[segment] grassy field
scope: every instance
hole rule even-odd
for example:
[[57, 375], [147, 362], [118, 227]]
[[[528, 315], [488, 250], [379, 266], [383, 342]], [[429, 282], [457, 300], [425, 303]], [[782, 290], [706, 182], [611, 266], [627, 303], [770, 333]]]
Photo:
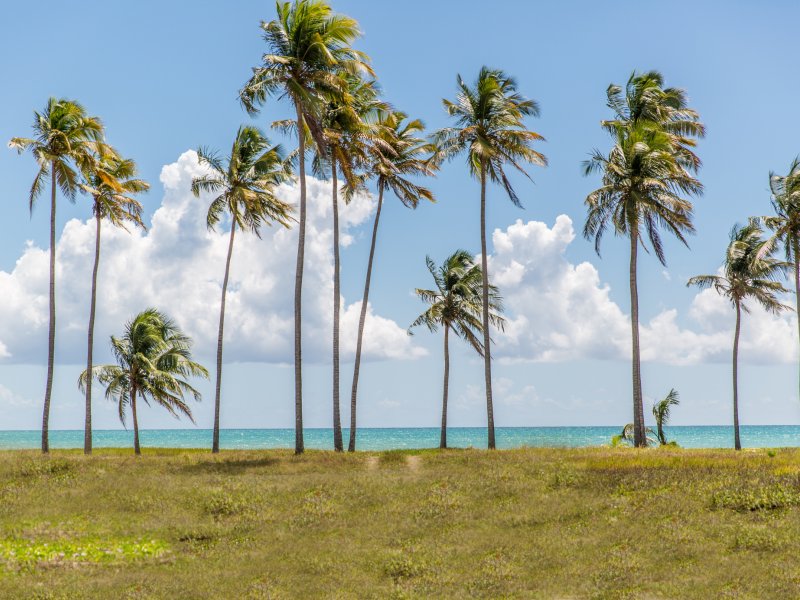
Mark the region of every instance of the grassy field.
[[0, 452], [0, 598], [677, 598], [800, 598], [800, 451], [717, 451], [604, 449], [491, 451], [470, 450], [335, 454], [315, 451], [298, 458], [285, 451], [225, 452], [216, 458], [205, 452], [151, 451], [136, 460], [129, 451], [98, 451], [93, 458], [60, 450], [45, 458], [33, 452]]

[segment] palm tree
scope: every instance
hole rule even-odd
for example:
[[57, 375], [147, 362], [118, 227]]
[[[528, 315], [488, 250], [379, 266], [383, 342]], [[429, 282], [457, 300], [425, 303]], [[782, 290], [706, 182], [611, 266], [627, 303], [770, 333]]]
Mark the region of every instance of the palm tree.
[[[94, 160], [88, 166], [84, 174], [85, 182], [80, 186], [82, 190], [91, 196], [93, 204], [92, 209], [96, 224], [95, 252], [92, 276], [88, 333], [87, 372], [91, 372], [93, 368], [93, 350], [96, 304], [97, 280], [100, 257], [102, 220], [108, 219], [112, 225], [126, 229], [125, 224], [130, 223], [145, 230], [145, 226], [141, 219], [142, 205], [131, 195], [147, 191], [149, 187], [148, 183], [136, 177], [136, 166], [133, 160], [120, 158], [111, 148], [103, 147]], [[87, 385], [85, 391], [85, 413], [84, 454], [92, 454], [92, 385]]]
[[481, 190], [481, 242], [483, 285], [482, 296], [483, 308], [484, 368], [488, 423], [488, 448], [495, 449], [495, 439], [492, 390], [489, 303], [489, 293], [486, 234], [486, 180], [501, 184], [512, 202], [518, 206], [522, 205], [506, 173], [507, 164], [530, 178], [525, 168], [525, 163], [543, 166], [547, 163], [545, 156], [532, 148], [532, 143], [543, 139], [541, 135], [525, 128], [523, 120], [527, 116], [539, 116], [539, 107], [534, 101], [523, 97], [518, 93], [515, 80], [500, 70], [482, 67], [475, 83], [471, 88], [459, 75], [457, 81], [459, 90], [455, 101], [442, 100], [447, 113], [456, 119], [456, 126], [438, 131], [434, 136], [440, 159], [449, 159], [466, 152], [470, 174], [479, 179]]
[[141, 454], [137, 410], [137, 396], [149, 405], [152, 401], [168, 410], [175, 417], [184, 414], [193, 421], [191, 410], [183, 397], [188, 393], [197, 401], [201, 401], [201, 395], [186, 379], [196, 376], [208, 378], [208, 371], [191, 359], [191, 341], [170, 318], [153, 308], [149, 308], [127, 323], [122, 339], [111, 336], [111, 345], [117, 364], [97, 366], [91, 371], [84, 371], [79, 378], [79, 386], [81, 390], [90, 384], [90, 379], [96, 379], [106, 387], [106, 398], [117, 402], [120, 420], [125, 425], [126, 409], [130, 406], [133, 422], [135, 455]]
[[667, 396], [653, 405], [652, 412], [656, 422], [658, 442], [662, 445], [668, 445], [663, 428], [670, 418], [671, 407], [679, 405], [679, 394], [675, 389], [671, 389]]
[[341, 73], [371, 72], [366, 55], [351, 48], [351, 44], [360, 34], [357, 22], [346, 16], [334, 14], [328, 4], [321, 0], [297, 0], [293, 2], [276, 2], [277, 20], [260, 23], [268, 50], [263, 56], [261, 65], [253, 69], [253, 74], [240, 92], [240, 99], [248, 113], [255, 114], [268, 97], [277, 94], [288, 97], [295, 109], [298, 135], [298, 149], [300, 193], [299, 227], [294, 302], [295, 329], [294, 333], [295, 391], [295, 453], [304, 452], [302, 409], [302, 290], [304, 259], [306, 214], [305, 131], [309, 130], [319, 148], [324, 149], [325, 145], [319, 122], [325, 94], [337, 94], [342, 92], [346, 85]]
[[[770, 187], [772, 195], [772, 205], [776, 215], [764, 218], [765, 225], [774, 232], [771, 240], [775, 243], [780, 243], [784, 248], [786, 259], [792, 266], [795, 288], [796, 311], [800, 316], [800, 158], [795, 158], [792, 162], [788, 174], [783, 176], [770, 172]], [[800, 317], [798, 317], [798, 336], [800, 339]]]
[[433, 146], [417, 135], [425, 129], [421, 120], [408, 120], [405, 113], [397, 111], [384, 114], [377, 123], [378, 142], [370, 144], [369, 169], [359, 177], [363, 181], [375, 178], [378, 197], [359, 319], [351, 396], [351, 416], [348, 451], [352, 452], [356, 449], [357, 413], [357, 396], [364, 330], [369, 297], [370, 285], [379, 223], [385, 190], [391, 190], [406, 207], [415, 209], [422, 198], [434, 202], [434, 195], [430, 190], [413, 182], [408, 176], [419, 176], [432, 175], [436, 168], [432, 160]]
[[230, 154], [225, 164], [216, 153], [204, 148], [198, 150], [199, 162], [210, 169], [210, 174], [192, 179], [192, 192], [198, 197], [202, 191], [217, 194], [208, 208], [207, 223], [210, 230], [216, 226], [223, 214], [227, 213], [231, 220], [228, 249], [222, 286], [217, 347], [214, 424], [212, 447], [212, 453], [219, 453], [220, 404], [221, 390], [224, 322], [227, 289], [236, 228], [254, 233], [260, 237], [259, 229], [262, 225], [277, 222], [288, 228], [293, 208], [275, 195], [277, 187], [291, 177], [290, 164], [284, 156], [280, 146], [270, 147], [269, 141], [258, 128], [243, 125], [237, 132]]
[[690, 175], [700, 167], [700, 160], [693, 151], [697, 138], [705, 136], [705, 130], [696, 111], [688, 107], [685, 91], [678, 88], [664, 88], [662, 75], [655, 70], [640, 75], [633, 72], [624, 90], [614, 83], [607, 88], [607, 104], [614, 112], [615, 119], [601, 122], [601, 126], [610, 133], [615, 144], [607, 157], [596, 151], [584, 165], [586, 174], [596, 171], [604, 172], [603, 187], [590, 194], [586, 201], [589, 211], [583, 234], [588, 238], [594, 237], [598, 255], [601, 236], [611, 221], [616, 234], [629, 236], [631, 246], [629, 272], [631, 304], [632, 353], [632, 375], [635, 446], [646, 446], [641, 378], [638, 309], [637, 268], [637, 252], [641, 237], [641, 228], [645, 229], [659, 260], [665, 264], [658, 228], [664, 226], [686, 244], [683, 234], [693, 231], [691, 220], [692, 205], [681, 194], [700, 194], [703, 186]]
[[[424, 325], [434, 333], [440, 325], [444, 327], [444, 375], [440, 448], [447, 448], [447, 415], [449, 380], [449, 334], [451, 330], [459, 337], [465, 340], [482, 356], [484, 346], [479, 337], [483, 329], [482, 318], [482, 272], [480, 267], [474, 263], [471, 255], [466, 250], [457, 250], [438, 268], [428, 256], [426, 263], [437, 289], [415, 289], [416, 295], [430, 306], [410, 325], [409, 334], [414, 327]], [[493, 326], [503, 329], [505, 320], [499, 315], [502, 311], [502, 304], [498, 289], [494, 286], [490, 286], [490, 318]]]
[[588, 239], [593, 237], [598, 256], [602, 237], [606, 229], [611, 226], [617, 235], [628, 236], [630, 243], [629, 279], [631, 303], [634, 434], [636, 446], [646, 446], [642, 396], [638, 315], [637, 261], [639, 244], [644, 245], [644, 235], [648, 237], [651, 247], [661, 263], [666, 264], [659, 227], [664, 227], [686, 245], [685, 235], [694, 231], [692, 220], [692, 204], [684, 195], [699, 194], [703, 186], [674, 157], [674, 144], [669, 135], [645, 125], [640, 125], [632, 130], [619, 128], [615, 145], [606, 157], [597, 150], [584, 165], [586, 175], [596, 171], [603, 173], [602, 186], [588, 195], [586, 199], [588, 213], [583, 235]]
[[772, 257], [773, 248], [771, 240], [763, 240], [761, 228], [756, 220], [752, 220], [745, 226], [735, 226], [732, 230], [721, 275], [704, 275], [693, 277], [687, 282], [687, 286], [695, 285], [703, 289], [712, 287], [721, 295], [727, 298], [735, 308], [736, 316], [733, 350], [733, 396], [734, 440], [736, 450], [741, 450], [738, 410], [738, 351], [742, 311], [749, 313], [749, 309], [745, 302], [752, 299], [773, 315], [785, 310], [792, 310], [779, 302], [776, 294], [788, 292], [777, 280], [784, 275], [784, 271], [789, 265]]
[[98, 147], [96, 143], [102, 138], [103, 128], [99, 119], [87, 115], [83, 106], [76, 101], [51, 97], [42, 113], [34, 112], [33, 138], [14, 137], [10, 140], [9, 146], [21, 153], [28, 151], [32, 153], [39, 167], [29, 193], [29, 203], [31, 212], [36, 201], [46, 186], [47, 177], [51, 178], [49, 297], [48, 362], [42, 422], [42, 453], [49, 453], [49, 418], [53, 378], [56, 316], [55, 311], [55, 254], [56, 222], [56, 191], [58, 187], [69, 200], [73, 202], [79, 183], [79, 177], [75, 167], [84, 168], [92, 161], [92, 150]]

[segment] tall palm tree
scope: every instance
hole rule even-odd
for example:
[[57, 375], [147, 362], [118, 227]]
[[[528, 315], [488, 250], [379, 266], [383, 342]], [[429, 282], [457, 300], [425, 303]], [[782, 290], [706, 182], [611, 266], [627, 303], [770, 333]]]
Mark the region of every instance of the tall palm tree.
[[397, 111], [384, 114], [378, 121], [377, 136], [380, 142], [370, 144], [369, 169], [359, 177], [364, 181], [374, 178], [378, 192], [378, 199], [373, 228], [359, 320], [351, 396], [351, 415], [348, 451], [355, 452], [357, 427], [357, 396], [364, 331], [376, 242], [384, 195], [388, 189], [407, 207], [415, 209], [421, 199], [433, 202], [435, 197], [430, 190], [413, 182], [409, 177], [432, 175], [436, 168], [432, 158], [433, 146], [417, 135], [425, 129], [421, 120], [408, 120], [405, 113]]
[[[110, 148], [102, 147], [93, 161], [87, 167], [84, 174], [85, 182], [79, 187], [92, 198], [92, 211], [96, 221], [95, 253], [92, 274], [88, 335], [87, 364], [86, 371], [91, 372], [93, 368], [93, 351], [98, 269], [100, 260], [101, 238], [101, 224], [104, 219], [108, 219], [112, 225], [126, 229], [126, 223], [131, 223], [135, 226], [146, 228], [141, 219], [142, 205], [131, 196], [149, 190], [148, 183], [136, 177], [136, 166], [133, 160], [120, 158], [117, 153]], [[92, 385], [86, 385], [85, 394], [84, 454], [92, 454]]]
[[[437, 289], [415, 289], [416, 295], [430, 306], [409, 326], [409, 335], [414, 327], [424, 325], [434, 333], [441, 325], [444, 329], [444, 373], [440, 448], [447, 448], [447, 415], [449, 380], [449, 334], [451, 330], [459, 337], [465, 340], [482, 356], [484, 347], [479, 335], [483, 332], [482, 313], [482, 274], [481, 267], [475, 264], [471, 255], [466, 250], [457, 250], [439, 267], [427, 256], [426, 263]], [[499, 315], [502, 311], [502, 302], [498, 289], [490, 284], [490, 320], [494, 326], [503, 329], [505, 320]]]
[[69, 200], [73, 201], [79, 185], [79, 176], [76, 168], [84, 168], [92, 161], [92, 153], [103, 134], [103, 128], [99, 119], [88, 115], [81, 104], [73, 100], [50, 97], [42, 113], [34, 111], [33, 138], [14, 137], [8, 145], [20, 153], [30, 150], [39, 167], [29, 193], [29, 203], [31, 212], [36, 201], [45, 188], [48, 177], [51, 181], [50, 220], [49, 312], [47, 376], [43, 410], [41, 447], [43, 453], [49, 453], [49, 418], [53, 378], [56, 316], [55, 311], [55, 256], [56, 222], [56, 192], [58, 187]]
[[197, 401], [201, 400], [201, 394], [186, 380], [190, 377], [208, 377], [208, 372], [203, 366], [192, 360], [191, 351], [192, 342], [170, 318], [153, 308], [149, 308], [127, 323], [123, 337], [119, 338], [111, 336], [111, 345], [117, 364], [97, 366], [91, 371], [84, 371], [79, 378], [79, 386], [82, 390], [89, 385], [91, 379], [96, 379], [106, 387], [106, 398], [117, 402], [120, 420], [124, 426], [127, 406], [131, 409], [134, 431], [134, 448], [136, 456], [141, 454], [137, 410], [137, 396], [149, 405], [152, 401], [168, 410], [175, 417], [184, 414], [193, 421], [191, 410], [184, 398], [188, 392]]
[[351, 44], [360, 34], [357, 22], [349, 17], [335, 14], [327, 3], [321, 0], [297, 0], [293, 2], [276, 2], [277, 19], [260, 23], [269, 51], [263, 55], [261, 65], [253, 69], [253, 74], [240, 92], [240, 99], [247, 111], [254, 115], [271, 95], [287, 96], [295, 108], [298, 137], [298, 149], [300, 192], [300, 202], [294, 308], [295, 328], [294, 332], [295, 392], [295, 453], [304, 452], [302, 408], [302, 290], [305, 240], [306, 206], [305, 130], [309, 130], [319, 148], [326, 148], [319, 121], [325, 94], [341, 94], [346, 85], [342, 73], [371, 72], [366, 55], [352, 48]]
[[[590, 213], [583, 233], [588, 237], [594, 237], [598, 254], [600, 239], [609, 221], [613, 221], [615, 233], [628, 236], [631, 242], [629, 273], [631, 301], [632, 353], [632, 376], [635, 446], [647, 446], [642, 393], [638, 315], [637, 254], [641, 226], [646, 229], [659, 260], [665, 263], [657, 228], [663, 226], [684, 241], [683, 234], [691, 231], [691, 203], [684, 199], [676, 205], [681, 194], [701, 194], [702, 186], [689, 175], [696, 173], [701, 163], [694, 151], [696, 139], [705, 136], [705, 129], [696, 111], [688, 107], [685, 90], [677, 88], [665, 88], [663, 76], [655, 70], [641, 74], [632, 73], [624, 89], [614, 83], [607, 88], [607, 104], [614, 113], [614, 119], [601, 121], [601, 126], [610, 133], [616, 145], [607, 158], [596, 151], [585, 165], [587, 174], [596, 170], [606, 172], [602, 187], [587, 198]], [[647, 188], [646, 197], [637, 191], [637, 187]], [[653, 204], [649, 196], [662, 198]], [[642, 141], [645, 145], [637, 151], [636, 145]], [[668, 162], [673, 165], [664, 171]], [[616, 194], [617, 200], [609, 200]]]
[[204, 148], [197, 150], [200, 163], [208, 167], [211, 173], [192, 179], [192, 191], [197, 197], [202, 192], [217, 194], [209, 206], [206, 223], [211, 230], [218, 224], [223, 214], [227, 214], [231, 220], [228, 249], [222, 286], [217, 346], [214, 422], [212, 448], [213, 453], [219, 453], [219, 437], [224, 323], [227, 289], [236, 228], [253, 233], [260, 237], [259, 229], [263, 224], [271, 225], [273, 221], [289, 228], [293, 208], [276, 196], [276, 188], [291, 177], [290, 163], [286, 159], [280, 146], [270, 146], [270, 142], [259, 129], [251, 126], [242, 126], [237, 131], [230, 154], [225, 162], [214, 152]]
[[669, 420], [671, 415], [671, 407], [679, 405], [679, 394], [675, 389], [671, 389], [669, 393], [661, 400], [653, 405], [652, 411], [656, 424], [658, 441], [662, 445], [668, 444], [663, 428]]
[[585, 202], [588, 212], [583, 235], [588, 239], [593, 237], [598, 255], [603, 234], [610, 225], [617, 235], [629, 237], [630, 244], [629, 280], [631, 300], [634, 436], [636, 446], [646, 446], [640, 365], [637, 269], [638, 247], [644, 244], [644, 235], [649, 239], [651, 247], [661, 263], [666, 264], [659, 227], [664, 227], [686, 245], [685, 235], [694, 231], [692, 220], [692, 203], [685, 196], [701, 193], [703, 187], [674, 156], [674, 143], [669, 135], [641, 123], [632, 130], [618, 128], [615, 144], [607, 156], [596, 150], [584, 166], [586, 175], [596, 172], [602, 173], [602, 186], [588, 195]]
[[[783, 176], [770, 172], [770, 188], [772, 195], [772, 205], [776, 215], [764, 218], [765, 225], [773, 232], [772, 239], [773, 243], [780, 243], [784, 248], [786, 259], [792, 266], [795, 291], [796, 311], [800, 315], [800, 157], [792, 161], [788, 174]], [[797, 321], [798, 329], [798, 336], [800, 339], [800, 316]]]
[[508, 164], [530, 178], [525, 168], [526, 163], [543, 166], [547, 163], [545, 156], [531, 148], [534, 142], [543, 139], [541, 135], [525, 128], [523, 120], [525, 116], [538, 116], [539, 110], [537, 103], [518, 94], [515, 79], [500, 71], [483, 66], [474, 85], [470, 86], [458, 75], [458, 92], [455, 101], [442, 100], [447, 113], [456, 120], [456, 126], [438, 131], [434, 136], [440, 159], [450, 159], [465, 152], [471, 175], [478, 178], [481, 190], [480, 209], [483, 286], [482, 294], [483, 308], [484, 368], [487, 408], [488, 448], [495, 449], [495, 439], [491, 371], [489, 300], [486, 231], [486, 180], [502, 185], [513, 204], [522, 206], [506, 172]]
[[777, 314], [784, 310], [792, 310], [778, 301], [777, 294], [788, 292], [778, 281], [790, 265], [772, 257], [772, 241], [762, 239], [762, 231], [757, 220], [752, 220], [745, 226], [736, 226], [732, 229], [721, 275], [704, 275], [693, 277], [687, 282], [687, 286], [697, 286], [703, 289], [712, 287], [731, 302], [736, 312], [736, 319], [733, 348], [733, 397], [734, 441], [736, 450], [741, 450], [738, 409], [738, 351], [742, 310], [746, 313], [751, 312], [745, 302], [751, 299], [755, 301], [770, 313]]

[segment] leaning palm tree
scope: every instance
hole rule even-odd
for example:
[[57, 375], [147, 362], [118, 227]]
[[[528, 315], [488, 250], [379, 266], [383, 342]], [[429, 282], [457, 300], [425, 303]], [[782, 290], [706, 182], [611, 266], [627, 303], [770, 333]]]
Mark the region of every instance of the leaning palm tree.
[[[786, 259], [792, 266], [795, 291], [796, 311], [800, 315], [800, 158], [795, 158], [792, 162], [788, 174], [783, 176], [770, 172], [770, 188], [772, 195], [772, 205], [776, 215], [764, 218], [765, 225], [773, 232], [772, 241], [783, 246], [785, 253]], [[800, 337], [800, 316], [798, 316], [798, 337]]]
[[663, 428], [669, 420], [671, 415], [671, 407], [679, 405], [679, 394], [675, 389], [671, 389], [669, 393], [661, 400], [653, 405], [652, 411], [656, 424], [658, 441], [662, 446], [668, 444]]
[[593, 237], [598, 256], [603, 235], [610, 226], [615, 234], [628, 237], [630, 242], [629, 278], [631, 306], [634, 436], [636, 446], [646, 446], [640, 365], [637, 269], [638, 247], [644, 244], [644, 236], [648, 238], [653, 251], [661, 263], [666, 263], [659, 227], [664, 227], [686, 245], [685, 235], [694, 231], [692, 220], [693, 205], [686, 196], [702, 193], [702, 185], [675, 156], [675, 143], [672, 137], [647, 123], [640, 123], [632, 129], [618, 127], [614, 146], [607, 156], [596, 150], [584, 165], [586, 175], [596, 172], [602, 173], [602, 186], [588, 195], [585, 202], [588, 212], [583, 235], [588, 239]]
[[[421, 199], [433, 202], [435, 197], [430, 190], [413, 182], [409, 177], [433, 175], [436, 167], [432, 159], [433, 146], [417, 135], [425, 129], [421, 120], [408, 120], [405, 113], [397, 111], [384, 114], [378, 122], [377, 136], [379, 140], [370, 145], [367, 171], [359, 177], [363, 181], [374, 178], [378, 192], [378, 197], [359, 319], [351, 396], [351, 414], [348, 451], [355, 452], [357, 428], [357, 397], [363, 339], [378, 229], [385, 191], [390, 190], [407, 207], [415, 209]], [[355, 189], [351, 188], [346, 191], [351, 194]]]
[[[409, 326], [409, 335], [414, 327], [424, 325], [434, 333], [441, 325], [444, 329], [444, 373], [440, 448], [447, 448], [447, 416], [449, 381], [449, 334], [451, 330], [458, 336], [467, 341], [482, 357], [484, 345], [479, 337], [483, 330], [482, 317], [482, 272], [480, 267], [474, 263], [471, 255], [466, 250], [457, 250], [438, 268], [428, 256], [425, 262], [437, 289], [415, 289], [417, 296], [430, 306]], [[495, 327], [503, 329], [505, 321], [500, 314], [502, 310], [502, 302], [497, 288], [490, 285], [490, 320]]]
[[82, 390], [89, 385], [91, 379], [96, 379], [106, 387], [106, 397], [117, 403], [120, 420], [125, 426], [126, 409], [130, 406], [133, 422], [135, 455], [141, 454], [137, 409], [137, 399], [141, 398], [148, 406], [151, 401], [165, 408], [175, 417], [183, 414], [193, 421], [191, 410], [184, 398], [188, 392], [198, 402], [201, 398], [200, 393], [186, 380], [190, 377], [208, 377], [207, 369], [191, 359], [191, 341], [170, 318], [155, 309], [151, 308], [142, 312], [126, 324], [124, 336], [120, 338], [111, 337], [111, 345], [117, 364], [97, 366], [91, 371], [84, 371], [79, 378], [79, 386]]
[[31, 151], [39, 167], [29, 193], [29, 204], [31, 212], [36, 201], [46, 186], [48, 177], [51, 181], [50, 218], [49, 316], [47, 377], [43, 411], [41, 448], [43, 453], [49, 452], [49, 418], [53, 379], [56, 317], [55, 310], [55, 250], [56, 228], [56, 199], [57, 187], [72, 202], [79, 187], [78, 169], [86, 167], [92, 161], [92, 151], [98, 147], [97, 142], [102, 138], [103, 128], [99, 118], [88, 116], [83, 106], [76, 101], [51, 97], [43, 111], [34, 113], [33, 138], [14, 137], [8, 145], [19, 152]]
[[[92, 274], [88, 333], [87, 371], [91, 372], [93, 368], [93, 354], [98, 268], [99, 268], [101, 244], [101, 224], [104, 219], [108, 219], [112, 225], [126, 229], [126, 223], [146, 229], [141, 219], [142, 205], [131, 196], [149, 189], [148, 183], [136, 177], [136, 166], [133, 160], [120, 158], [111, 148], [102, 147], [93, 161], [85, 169], [84, 177], [86, 181], [79, 187], [93, 199], [92, 211], [96, 221], [95, 252]], [[85, 398], [84, 454], [92, 454], [92, 385], [86, 385]]]
[[495, 449], [494, 413], [492, 393], [488, 271], [486, 233], [486, 180], [502, 185], [513, 204], [521, 206], [519, 199], [506, 173], [506, 167], [510, 165], [530, 179], [524, 164], [546, 165], [546, 157], [532, 148], [533, 142], [543, 139], [541, 135], [525, 128], [523, 120], [525, 116], [539, 116], [539, 107], [534, 101], [518, 94], [515, 80], [502, 71], [482, 67], [474, 86], [470, 86], [459, 76], [457, 80], [459, 90], [455, 101], [442, 100], [447, 113], [456, 120], [456, 126], [438, 131], [433, 137], [438, 147], [439, 159], [450, 159], [465, 152], [471, 175], [479, 179], [481, 191], [480, 209], [483, 286], [482, 298], [483, 304], [484, 369], [488, 423], [488, 448]]
[[240, 100], [249, 113], [255, 114], [270, 96], [277, 94], [290, 100], [295, 110], [298, 136], [298, 149], [300, 198], [294, 303], [295, 421], [295, 453], [304, 452], [302, 408], [302, 291], [305, 239], [306, 209], [305, 130], [310, 132], [319, 148], [325, 149], [325, 142], [321, 132], [320, 117], [326, 94], [340, 94], [346, 86], [342, 73], [371, 72], [366, 55], [351, 48], [351, 44], [360, 34], [357, 22], [349, 17], [335, 14], [327, 3], [321, 0], [297, 0], [293, 2], [276, 2], [277, 20], [260, 23], [269, 51], [262, 56], [262, 64], [253, 69], [253, 74], [240, 92]]
[[687, 286], [695, 285], [703, 289], [712, 287], [720, 294], [730, 301], [736, 312], [736, 319], [733, 348], [733, 409], [735, 450], [741, 450], [738, 409], [738, 351], [742, 311], [749, 313], [749, 308], [744, 302], [752, 299], [773, 315], [791, 308], [779, 302], [776, 294], [788, 292], [778, 281], [790, 265], [772, 257], [773, 246], [772, 241], [762, 239], [762, 231], [757, 220], [752, 220], [745, 226], [736, 226], [732, 229], [721, 275], [704, 275], [693, 277], [687, 282]]
[[214, 152], [202, 147], [198, 151], [199, 162], [209, 168], [211, 173], [192, 179], [192, 191], [197, 197], [202, 192], [216, 194], [208, 209], [207, 222], [209, 229], [213, 229], [226, 212], [231, 220], [228, 248], [222, 285], [216, 359], [216, 374], [214, 420], [212, 452], [219, 453], [219, 437], [224, 321], [227, 289], [236, 228], [253, 233], [260, 237], [259, 230], [262, 225], [276, 222], [289, 228], [293, 208], [276, 196], [277, 187], [291, 177], [290, 163], [284, 156], [280, 146], [271, 147], [269, 141], [258, 128], [245, 125], [238, 130], [229, 156], [225, 162]]

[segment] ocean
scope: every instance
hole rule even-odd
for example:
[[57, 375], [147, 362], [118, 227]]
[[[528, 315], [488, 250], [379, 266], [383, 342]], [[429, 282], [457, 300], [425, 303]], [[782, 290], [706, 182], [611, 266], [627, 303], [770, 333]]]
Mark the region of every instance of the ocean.
[[[497, 448], [536, 447], [583, 447], [607, 445], [613, 436], [621, 432], [619, 427], [504, 427], [496, 429]], [[378, 450], [434, 448], [439, 444], [439, 428], [365, 428], [359, 430], [357, 446], [361, 450]], [[220, 445], [224, 449], [294, 448], [294, 429], [223, 429], [220, 433]], [[667, 438], [686, 448], [733, 448], [733, 431], [731, 426], [672, 426], [665, 428]], [[210, 448], [212, 437], [211, 429], [166, 429], [162, 430], [140, 430], [140, 439], [143, 447], [193, 448]], [[743, 447], [800, 447], [800, 426], [767, 426], [742, 426], [740, 431]], [[465, 428], [456, 427], [448, 429], [448, 445], [452, 447], [471, 447], [482, 448], [486, 446], [486, 428]], [[0, 431], [0, 449], [34, 449], [40, 446], [41, 433], [37, 431]], [[133, 432], [123, 430], [95, 430], [93, 439], [94, 447], [133, 447]], [[50, 430], [50, 444], [52, 448], [81, 448], [83, 444], [83, 432], [79, 430]], [[309, 449], [332, 449], [333, 443], [332, 429], [310, 428], [305, 430], [305, 446]], [[349, 433], [345, 428], [344, 437], [346, 447]]]

